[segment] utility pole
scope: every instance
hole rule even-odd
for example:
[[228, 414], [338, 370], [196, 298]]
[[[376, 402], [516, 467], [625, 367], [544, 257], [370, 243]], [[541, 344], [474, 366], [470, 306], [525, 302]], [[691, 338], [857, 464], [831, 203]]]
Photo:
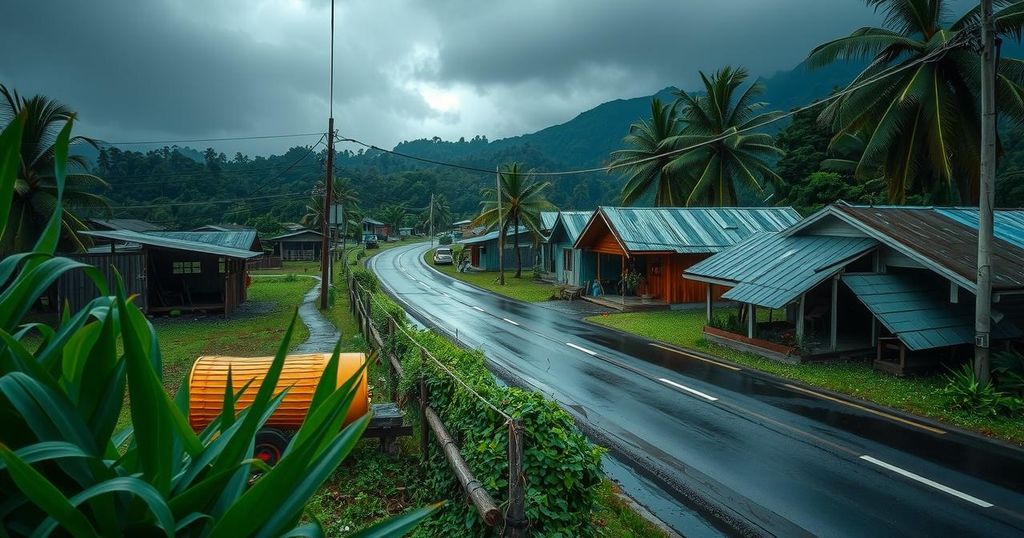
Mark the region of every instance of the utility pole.
[[977, 276], [976, 290], [975, 351], [974, 371], [980, 384], [988, 384], [990, 377], [991, 291], [991, 260], [993, 237], [994, 182], [996, 161], [996, 117], [995, 88], [996, 74], [995, 27], [993, 17], [992, 0], [981, 0], [981, 39], [982, 43], [981, 60], [981, 139]]
[[434, 234], [434, 223], [433, 219], [434, 201], [434, 194], [432, 193], [430, 198], [429, 217], [428, 215], [429, 225], [430, 243], [430, 247], [433, 248]]
[[321, 268], [321, 279], [319, 308], [325, 311], [328, 307], [330, 279], [330, 245], [330, 223], [331, 201], [333, 189], [334, 126], [333, 107], [334, 59], [334, 1], [332, 0], [331, 5], [330, 46], [330, 89], [329, 108], [330, 106], [327, 137], [327, 150], [325, 184], [322, 219]]
[[500, 172], [496, 166], [496, 205], [498, 220], [498, 255], [499, 277], [499, 284], [505, 286], [504, 265], [504, 239], [505, 232], [501, 209], [502, 199], [502, 194], [500, 176]]

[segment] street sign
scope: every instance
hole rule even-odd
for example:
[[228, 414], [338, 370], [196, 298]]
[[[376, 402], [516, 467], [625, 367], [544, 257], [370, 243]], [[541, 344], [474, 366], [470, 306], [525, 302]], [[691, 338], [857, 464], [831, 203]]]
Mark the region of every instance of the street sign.
[[329, 221], [330, 225], [334, 227], [340, 227], [343, 223], [343, 204], [332, 204], [330, 214]]

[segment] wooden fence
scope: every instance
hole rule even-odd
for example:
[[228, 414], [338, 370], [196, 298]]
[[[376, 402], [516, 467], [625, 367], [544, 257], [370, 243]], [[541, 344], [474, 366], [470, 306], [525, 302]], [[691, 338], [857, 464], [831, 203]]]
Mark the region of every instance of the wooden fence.
[[[526, 536], [525, 507], [526, 479], [522, 465], [523, 445], [523, 431], [520, 423], [477, 394], [452, 372], [415, 341], [410, 338], [411, 342], [420, 349], [420, 360], [436, 362], [453, 379], [508, 419], [509, 435], [508, 453], [509, 463], [508, 489], [509, 505], [506, 513], [502, 514], [492, 497], [475, 477], [441, 419], [428, 403], [428, 395], [421, 368], [418, 384], [418, 412], [421, 425], [420, 450], [425, 463], [427, 458], [430, 433], [431, 432], [468, 498], [484, 522], [491, 528], [503, 523], [503, 536], [517, 538]], [[364, 290], [353, 278], [347, 280], [350, 308], [372, 350], [377, 352], [378, 361], [386, 360], [392, 380], [392, 399], [397, 400], [394, 381], [403, 378], [404, 370], [400, 361], [385, 343], [399, 331], [404, 332], [393, 319], [389, 319], [388, 326], [383, 330], [375, 326], [372, 318], [373, 306], [372, 295]]]

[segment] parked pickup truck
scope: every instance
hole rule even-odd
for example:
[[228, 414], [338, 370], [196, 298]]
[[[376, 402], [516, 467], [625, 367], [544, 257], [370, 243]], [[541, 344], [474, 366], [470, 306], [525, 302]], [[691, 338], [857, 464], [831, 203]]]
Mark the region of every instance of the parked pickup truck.
[[438, 247], [433, 254], [433, 263], [436, 265], [449, 265], [453, 264], [453, 254], [451, 248], [447, 247]]

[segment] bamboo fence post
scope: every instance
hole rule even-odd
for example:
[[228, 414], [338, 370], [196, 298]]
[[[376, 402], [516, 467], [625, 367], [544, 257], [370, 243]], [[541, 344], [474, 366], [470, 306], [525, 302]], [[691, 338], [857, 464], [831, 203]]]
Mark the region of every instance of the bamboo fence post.
[[506, 536], [514, 538], [526, 537], [525, 502], [525, 477], [522, 464], [523, 446], [522, 430], [520, 422], [514, 419], [509, 422], [509, 444], [508, 448], [509, 466], [508, 488], [509, 496], [509, 507], [506, 516]]
[[486, 524], [492, 527], [501, 521], [501, 513], [484, 487], [474, 476], [462, 456], [456, 444], [432, 408], [427, 407], [426, 412], [426, 422], [434, 432], [437, 441], [462, 487]]
[[424, 465], [427, 461], [429, 437], [429, 429], [426, 422], [427, 394], [427, 390], [424, 377], [424, 370], [426, 366], [426, 350], [421, 347], [420, 352], [419, 390], [420, 403], [419, 408], [419, 415], [421, 427], [421, 434], [420, 445]]

